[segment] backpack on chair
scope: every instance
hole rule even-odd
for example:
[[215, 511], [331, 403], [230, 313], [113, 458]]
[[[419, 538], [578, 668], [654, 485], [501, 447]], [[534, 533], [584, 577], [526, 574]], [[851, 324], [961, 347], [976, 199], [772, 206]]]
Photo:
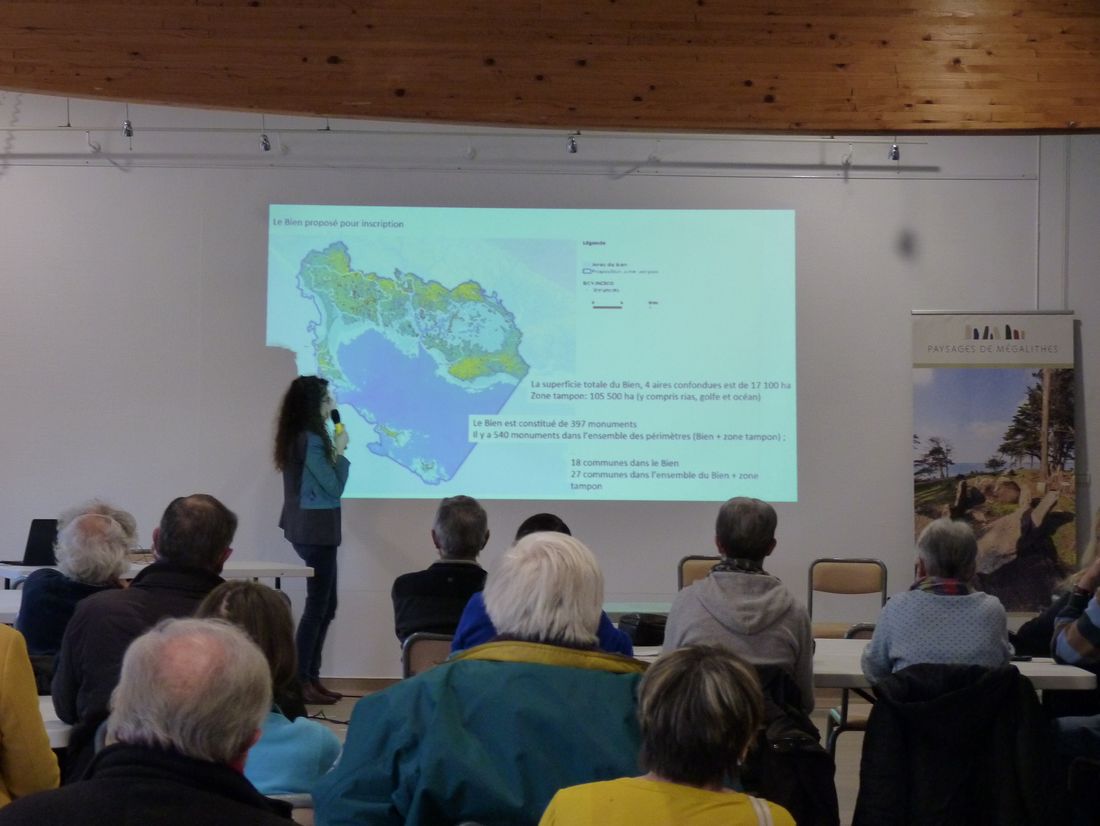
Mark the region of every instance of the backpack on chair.
[[780, 805], [788, 810], [798, 826], [839, 826], [839, 807], [835, 785], [835, 762], [820, 742], [820, 733], [802, 708], [800, 693], [792, 678], [777, 666], [757, 667], [765, 699], [765, 725], [742, 767], [741, 779], [746, 791]]

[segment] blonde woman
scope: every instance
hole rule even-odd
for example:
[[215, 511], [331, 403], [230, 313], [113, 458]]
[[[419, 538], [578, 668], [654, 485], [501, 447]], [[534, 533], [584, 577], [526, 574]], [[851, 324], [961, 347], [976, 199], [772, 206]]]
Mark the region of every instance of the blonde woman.
[[724, 826], [795, 826], [789, 812], [777, 805], [730, 789], [727, 785], [735, 776], [763, 720], [763, 697], [754, 669], [739, 657], [715, 646], [691, 646], [664, 655], [648, 669], [640, 684], [638, 712], [642, 738], [640, 764], [646, 775], [573, 786], [557, 792], [543, 816], [539, 826], [566, 824], [598, 824], [602, 826], [709, 826], [720, 823]]

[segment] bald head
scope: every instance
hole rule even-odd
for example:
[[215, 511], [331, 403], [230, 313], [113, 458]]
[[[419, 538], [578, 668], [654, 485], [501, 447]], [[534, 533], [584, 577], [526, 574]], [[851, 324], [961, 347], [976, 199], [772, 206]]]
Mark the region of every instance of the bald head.
[[107, 741], [174, 750], [198, 760], [230, 764], [246, 753], [272, 703], [271, 679], [267, 661], [256, 645], [240, 629], [220, 620], [181, 619], [164, 621], [132, 643], [124, 658], [119, 683], [112, 695]]

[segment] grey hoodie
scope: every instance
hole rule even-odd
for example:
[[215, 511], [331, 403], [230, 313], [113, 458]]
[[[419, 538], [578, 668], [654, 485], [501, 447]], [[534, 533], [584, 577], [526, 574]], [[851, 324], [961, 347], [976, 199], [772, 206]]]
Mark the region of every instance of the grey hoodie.
[[694, 644], [714, 645], [732, 651], [754, 665], [777, 665], [789, 673], [801, 691], [803, 708], [812, 712], [814, 701], [812, 678], [813, 641], [810, 621], [807, 613], [778, 578], [765, 573], [714, 572], [680, 591], [671, 607], [667, 623], [663, 651]]

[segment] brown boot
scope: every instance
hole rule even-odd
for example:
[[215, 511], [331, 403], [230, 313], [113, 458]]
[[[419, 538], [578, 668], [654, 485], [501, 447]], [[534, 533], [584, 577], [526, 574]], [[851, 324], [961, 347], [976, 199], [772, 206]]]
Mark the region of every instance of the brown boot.
[[318, 692], [331, 698], [335, 701], [342, 699], [345, 695], [327, 688], [318, 680], [314, 680], [312, 683], [312, 687], [318, 691]]
[[320, 691], [317, 687], [315, 683], [305, 683], [302, 687], [302, 698], [305, 704], [310, 705], [334, 705], [338, 699]]

